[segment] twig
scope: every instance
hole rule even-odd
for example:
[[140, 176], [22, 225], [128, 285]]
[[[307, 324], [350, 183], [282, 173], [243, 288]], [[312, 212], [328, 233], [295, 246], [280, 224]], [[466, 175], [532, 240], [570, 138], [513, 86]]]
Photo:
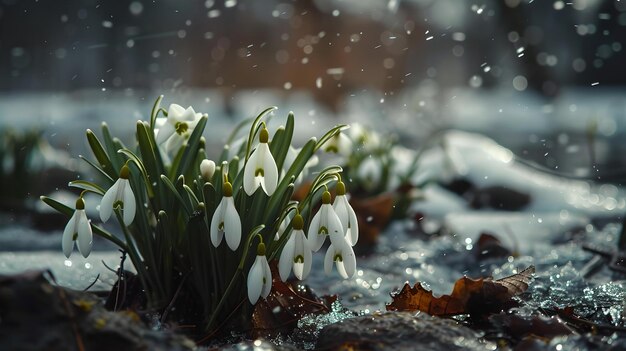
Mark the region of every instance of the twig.
[[96, 277], [87, 287], [83, 289], [83, 293], [84, 292], [88, 291], [91, 287], [93, 287], [98, 280], [100, 276], [100, 273], [98, 273]]

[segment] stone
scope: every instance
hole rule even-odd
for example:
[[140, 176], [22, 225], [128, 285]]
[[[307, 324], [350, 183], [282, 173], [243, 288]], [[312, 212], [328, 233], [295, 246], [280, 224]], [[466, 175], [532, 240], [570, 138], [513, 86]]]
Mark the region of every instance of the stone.
[[53, 284], [54, 279], [49, 271], [30, 271], [18, 275], [0, 276], [0, 350], [181, 350], [195, 350], [195, 343], [184, 336], [165, 331], [152, 330], [145, 325], [137, 314], [131, 311], [110, 312], [103, 307], [103, 301], [93, 294], [70, 290]]
[[496, 350], [496, 344], [483, 340], [480, 334], [452, 320], [435, 317], [422, 313], [417, 314], [405, 312], [378, 312], [370, 315], [364, 315], [348, 319], [338, 323], [329, 325], [322, 329], [316, 348], [326, 350], [343, 350], [347, 349], [360, 350], [420, 350], [424, 351], [483, 350]]

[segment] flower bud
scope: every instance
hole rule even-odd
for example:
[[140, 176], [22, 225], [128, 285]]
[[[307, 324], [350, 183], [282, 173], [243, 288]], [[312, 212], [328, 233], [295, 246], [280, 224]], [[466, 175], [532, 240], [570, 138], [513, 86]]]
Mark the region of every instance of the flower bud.
[[203, 159], [200, 165], [200, 172], [203, 179], [207, 182], [211, 181], [212, 178], [215, 172], [216, 166], [214, 161], [206, 159]]

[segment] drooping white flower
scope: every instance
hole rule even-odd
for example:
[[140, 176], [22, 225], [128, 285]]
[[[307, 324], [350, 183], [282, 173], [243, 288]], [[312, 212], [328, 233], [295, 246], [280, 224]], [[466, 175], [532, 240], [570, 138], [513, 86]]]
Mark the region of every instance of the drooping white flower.
[[159, 128], [155, 131], [157, 144], [165, 147], [166, 152], [176, 151], [191, 134], [193, 130], [198, 123], [202, 116], [201, 112], [197, 114], [191, 106], [186, 109], [179, 105], [175, 104], [171, 104], [168, 110], [168, 114], [167, 118], [161, 118], [157, 119], [156, 123]]
[[248, 296], [250, 303], [254, 305], [258, 301], [259, 297], [267, 298], [267, 297], [271, 291], [272, 281], [271, 271], [265, 255], [265, 245], [261, 242], [257, 248], [257, 256], [249, 272], [247, 280]]
[[356, 143], [366, 151], [371, 151], [375, 150], [381, 146], [381, 139], [378, 133], [374, 130], [368, 129], [359, 123], [352, 123], [349, 130], [350, 139]]
[[224, 236], [226, 236], [226, 242], [229, 248], [234, 251], [238, 248], [241, 240], [241, 220], [234, 203], [232, 185], [228, 182], [224, 182], [223, 187], [223, 196], [212, 217], [210, 231], [210, 238], [214, 247], [218, 247], [220, 244]]
[[382, 176], [382, 166], [381, 161], [371, 156], [367, 157], [362, 161], [357, 170], [357, 174], [363, 185], [367, 190], [371, 190], [378, 186], [381, 180]]
[[338, 154], [348, 158], [352, 152], [352, 142], [348, 136], [341, 132], [339, 132], [323, 144], [322, 148], [325, 152]]
[[93, 238], [92, 229], [90, 225], [90, 220], [88, 220], [84, 209], [85, 205], [84, 200], [80, 196], [76, 202], [75, 211], [65, 227], [62, 238], [62, 250], [66, 257], [69, 258], [73, 249], [75, 240], [79, 251], [85, 258], [88, 257], [91, 251]]
[[293, 230], [290, 237], [284, 247], [279, 260], [279, 273], [282, 281], [286, 281], [292, 269], [293, 269], [294, 275], [300, 280], [306, 279], [311, 269], [312, 261], [312, 253], [310, 249], [305, 235], [303, 230], [304, 222], [302, 217], [300, 214], [296, 214], [293, 221]]
[[202, 177], [205, 182], [210, 182], [215, 172], [216, 166], [214, 161], [207, 159], [205, 159], [201, 161], [200, 168], [200, 173]]
[[333, 207], [342, 224], [344, 235], [348, 238], [351, 245], [353, 246], [357, 243], [359, 234], [358, 221], [355, 212], [349, 202], [346, 193], [345, 184], [340, 181], [337, 184], [337, 195], [334, 200]]
[[130, 170], [125, 164], [121, 169], [119, 178], [106, 192], [101, 200], [100, 209], [100, 216], [102, 221], [105, 222], [110, 218], [114, 208], [119, 207], [123, 212], [123, 221], [126, 226], [128, 226], [133, 222], [136, 211], [136, 206], [135, 197], [129, 181]]
[[345, 279], [351, 278], [354, 274], [356, 270], [356, 258], [352, 247], [348, 241], [345, 240], [331, 243], [326, 253], [324, 261], [324, 269], [326, 274], [330, 275], [334, 262], [340, 275]]
[[278, 180], [278, 172], [276, 163], [270, 151], [268, 143], [269, 137], [269, 133], [265, 127], [260, 130], [259, 139], [260, 142], [249, 158], [245, 166], [244, 173], [243, 186], [245, 191], [249, 196], [253, 195], [256, 190], [260, 186], [267, 195], [271, 196], [277, 188]]
[[331, 196], [329, 192], [325, 191], [322, 196], [322, 204], [320, 209], [311, 221], [308, 232], [309, 233], [308, 240], [310, 249], [314, 252], [319, 251], [323, 244], [327, 235], [330, 236], [331, 243], [344, 241], [344, 233], [342, 224], [331, 204]]

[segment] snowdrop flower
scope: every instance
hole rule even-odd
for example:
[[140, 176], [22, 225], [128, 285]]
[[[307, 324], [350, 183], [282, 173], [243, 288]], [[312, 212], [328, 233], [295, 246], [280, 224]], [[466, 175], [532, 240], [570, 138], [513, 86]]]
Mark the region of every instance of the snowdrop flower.
[[352, 142], [349, 137], [348, 137], [343, 133], [339, 132], [322, 145], [324, 151], [341, 155], [347, 157], [352, 153]]
[[371, 156], [364, 159], [358, 167], [357, 172], [359, 179], [362, 180], [361, 182], [366, 189], [371, 190], [377, 186], [381, 180], [382, 176], [382, 166], [380, 161]]
[[353, 246], [357, 243], [359, 234], [358, 221], [355, 212], [347, 199], [345, 185], [341, 180], [337, 184], [337, 195], [334, 202], [333, 207], [342, 224], [344, 235], [348, 238], [351, 245]]
[[202, 117], [202, 113], [196, 113], [191, 106], [186, 109], [179, 105], [175, 104], [171, 104], [168, 110], [168, 114], [167, 118], [160, 118], [155, 122], [159, 128], [155, 130], [157, 145], [164, 145], [166, 153], [174, 152], [180, 148], [186, 139], [188, 139], [191, 133]]
[[101, 200], [100, 209], [100, 215], [102, 222], [106, 222], [110, 217], [114, 208], [119, 207], [123, 212], [123, 221], [126, 226], [129, 226], [134, 220], [136, 209], [135, 197], [129, 181], [130, 170], [125, 164], [121, 169], [119, 178], [106, 192]]
[[278, 172], [276, 163], [270, 151], [268, 143], [269, 137], [269, 131], [264, 127], [260, 130], [259, 140], [260, 142], [249, 158], [245, 166], [243, 184], [245, 192], [251, 197], [260, 185], [269, 197], [273, 194], [277, 187], [278, 181]]
[[205, 182], [210, 182], [215, 172], [216, 166], [214, 161], [206, 159], [205, 159], [201, 161], [200, 168], [200, 173], [202, 177]]
[[356, 260], [354, 252], [348, 241], [344, 240], [331, 243], [326, 253], [324, 261], [324, 269], [326, 274], [329, 275], [332, 270], [333, 262], [334, 262], [340, 275], [345, 279], [351, 278], [354, 274], [356, 270]]
[[308, 241], [310, 249], [314, 252], [319, 251], [323, 244], [327, 235], [329, 235], [332, 243], [345, 241], [344, 236], [343, 226], [331, 204], [331, 196], [329, 192], [325, 191], [322, 196], [322, 204], [320, 209], [311, 221], [308, 232], [309, 234]]
[[92, 229], [90, 225], [90, 220], [88, 220], [84, 209], [85, 205], [82, 196], [77, 199], [74, 213], [68, 222], [64, 230], [62, 238], [62, 250], [66, 257], [69, 258], [73, 249], [75, 240], [77, 242], [77, 246], [79, 251], [85, 258], [89, 256], [92, 248], [92, 242], [93, 238]]
[[258, 301], [259, 297], [267, 298], [271, 290], [272, 280], [271, 271], [265, 255], [265, 245], [261, 241], [257, 248], [257, 256], [249, 272], [247, 280], [248, 296], [249, 300], [253, 305]]
[[350, 125], [349, 133], [351, 140], [355, 141], [359, 146], [363, 147], [364, 150], [369, 151], [375, 150], [381, 146], [381, 140], [379, 134], [373, 130], [369, 130], [359, 123], [355, 123]]
[[282, 281], [286, 281], [292, 269], [293, 269], [294, 274], [300, 281], [307, 277], [311, 269], [312, 259], [312, 254], [303, 230], [304, 222], [302, 217], [300, 214], [296, 214], [293, 220], [293, 230], [289, 239], [284, 247], [279, 260], [279, 273]]
[[240, 217], [235, 207], [233, 196], [233, 191], [231, 183], [226, 181], [223, 185], [223, 196], [212, 217], [210, 231], [210, 238], [214, 247], [218, 247], [220, 244], [224, 236], [226, 236], [226, 242], [229, 248], [234, 251], [238, 248], [241, 240], [241, 222]]

